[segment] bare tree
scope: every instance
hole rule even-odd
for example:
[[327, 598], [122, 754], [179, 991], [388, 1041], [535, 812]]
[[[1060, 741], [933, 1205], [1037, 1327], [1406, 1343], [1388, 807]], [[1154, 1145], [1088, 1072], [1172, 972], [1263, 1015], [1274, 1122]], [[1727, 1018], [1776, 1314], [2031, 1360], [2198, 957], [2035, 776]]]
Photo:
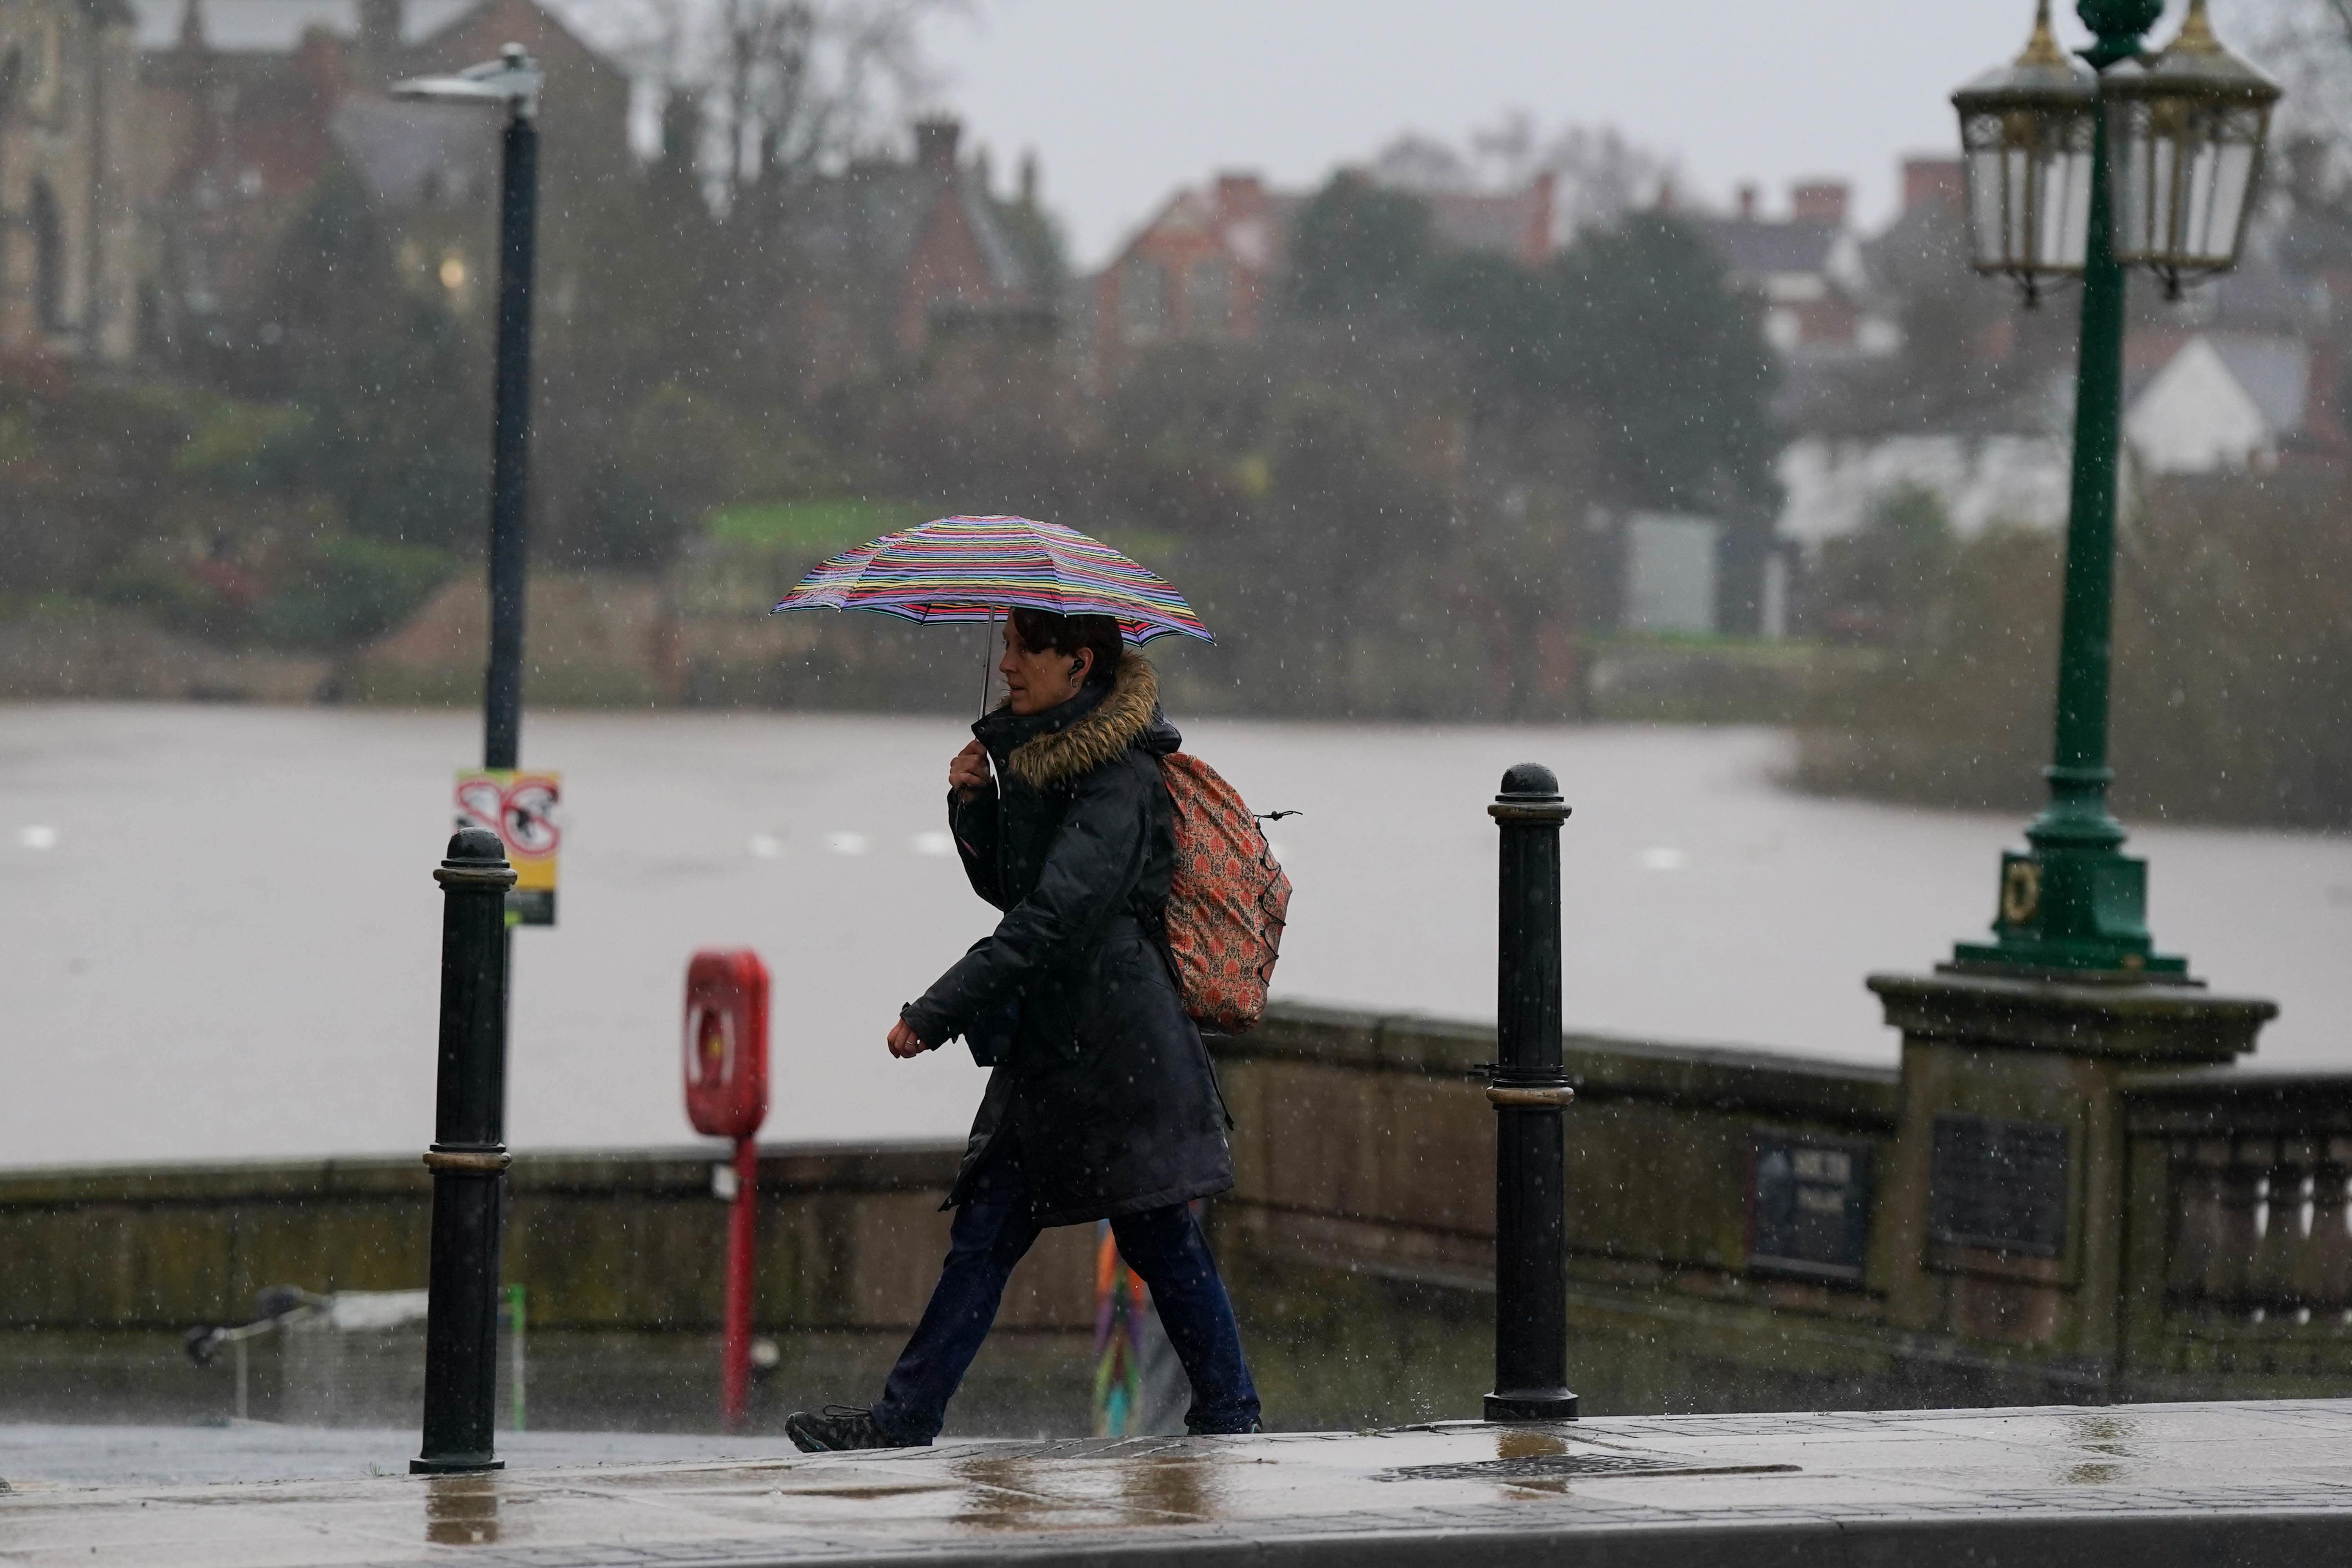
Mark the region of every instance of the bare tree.
[[1377, 184], [1425, 195], [1459, 191], [1522, 189], [1540, 174], [1554, 178], [1555, 237], [1564, 244], [1582, 228], [1609, 226], [1628, 211], [1655, 204], [1660, 190], [1673, 183], [1677, 169], [1670, 158], [1633, 142], [1612, 127], [1565, 124], [1547, 137], [1525, 110], [1511, 110], [1491, 126], [1472, 131], [1463, 147], [1418, 132], [1405, 132], [1380, 152], [1369, 167]]
[[641, 49], [670, 94], [691, 96], [699, 105], [704, 125], [700, 160], [715, 205], [730, 211], [756, 186], [787, 187], [883, 149], [904, 121], [939, 91], [939, 79], [924, 54], [923, 27], [938, 15], [968, 9], [968, 0], [643, 0], [636, 28]]
[[2352, 0], [2249, 0], [2238, 9], [2236, 45], [2280, 80], [2287, 92], [2274, 114], [2279, 141], [2315, 142], [2331, 147], [2338, 174], [2352, 163]]

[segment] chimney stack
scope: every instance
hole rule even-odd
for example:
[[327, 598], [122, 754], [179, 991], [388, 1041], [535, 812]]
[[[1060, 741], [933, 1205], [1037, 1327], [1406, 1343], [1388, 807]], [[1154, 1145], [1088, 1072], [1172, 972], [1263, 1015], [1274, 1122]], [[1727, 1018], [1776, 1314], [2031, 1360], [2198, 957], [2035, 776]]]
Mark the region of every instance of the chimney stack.
[[1758, 215], [1759, 189], [1753, 183], [1741, 184], [1737, 190], [1738, 216], [1742, 222], [1755, 222]]
[[360, 0], [358, 18], [359, 33], [358, 40], [362, 53], [377, 62], [390, 62], [402, 47], [404, 27], [404, 0]]
[[918, 121], [914, 126], [917, 167], [929, 171], [951, 172], [955, 166], [961, 134], [961, 122], [953, 118], [940, 117]]
[[1822, 221], [1842, 228], [1846, 222], [1850, 188], [1845, 181], [1823, 179], [1799, 183], [1791, 187], [1792, 216], [1799, 220]]
[[1962, 205], [1964, 186], [1961, 163], [1957, 158], [1927, 156], [1908, 158], [1903, 162], [1904, 208], [1906, 212], [1926, 203], [1938, 203], [1956, 209]]
[[1258, 174], [1248, 172], [1221, 172], [1215, 179], [1215, 201], [1218, 211], [1223, 216], [1232, 217], [1263, 210], [1265, 201], [1263, 179]]

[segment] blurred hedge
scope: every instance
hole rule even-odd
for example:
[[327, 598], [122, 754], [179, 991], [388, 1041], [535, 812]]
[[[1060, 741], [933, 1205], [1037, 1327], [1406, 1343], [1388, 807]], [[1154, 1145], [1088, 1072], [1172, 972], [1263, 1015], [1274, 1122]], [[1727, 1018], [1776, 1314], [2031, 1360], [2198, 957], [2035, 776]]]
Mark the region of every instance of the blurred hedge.
[[[2339, 474], [2283, 472], [2256, 477], [2158, 480], [2130, 502], [2119, 532], [2111, 740], [2115, 807], [2124, 816], [2313, 828], [2352, 827], [2352, 489]], [[2030, 810], [2044, 797], [2040, 771], [2049, 761], [2063, 541], [2053, 534], [1998, 529], [1947, 550], [1924, 584], [1918, 612], [1871, 668], [1828, 682], [1803, 725], [1794, 777], [1806, 789], [1949, 806]]]

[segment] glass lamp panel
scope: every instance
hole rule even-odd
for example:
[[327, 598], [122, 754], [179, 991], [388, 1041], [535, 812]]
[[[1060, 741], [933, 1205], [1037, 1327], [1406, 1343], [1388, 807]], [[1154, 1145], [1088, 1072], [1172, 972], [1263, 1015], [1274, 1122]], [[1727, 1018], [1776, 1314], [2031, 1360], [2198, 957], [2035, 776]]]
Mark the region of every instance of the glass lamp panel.
[[2006, 110], [1963, 116], [1963, 140], [1973, 267], [1981, 271], [2017, 275], [2079, 271], [2085, 251], [2093, 123], [2088, 111], [2040, 108]]
[[1967, 152], [1965, 170], [1973, 264], [1979, 270], [2006, 271], [2008, 249], [2007, 205], [2004, 199], [2009, 156], [1999, 145]]
[[2090, 113], [2074, 116], [2053, 129], [2057, 133], [2039, 162], [2040, 216], [2037, 222], [2040, 269], [2056, 272], [2079, 272], [2084, 265], [2087, 246], [2090, 192], [2094, 171], [2093, 144], [2095, 127]]
[[2118, 260], [2127, 263], [2147, 259], [2154, 236], [2163, 231], [2163, 212], [2169, 205], [2169, 181], [2160, 176], [2158, 166], [2164, 145], [2149, 133], [2149, 106], [2143, 101], [2120, 99], [2110, 103], [2108, 146], [2113, 249]]
[[1964, 172], [1972, 248], [1972, 264], [1980, 270], [2007, 270], [2012, 252], [2012, 208], [2007, 195], [2017, 175], [2021, 156], [2006, 144], [2001, 134], [2001, 115], [1992, 113], [1963, 118]]
[[2215, 117], [2214, 134], [2182, 151], [2189, 153], [2177, 254], [2182, 266], [2201, 268], [2222, 268], [2233, 264], [2254, 178], [2260, 146], [2259, 136], [2246, 138], [2243, 125], [2232, 126], [2228, 121], [2244, 119], [2242, 111], [2225, 110]]

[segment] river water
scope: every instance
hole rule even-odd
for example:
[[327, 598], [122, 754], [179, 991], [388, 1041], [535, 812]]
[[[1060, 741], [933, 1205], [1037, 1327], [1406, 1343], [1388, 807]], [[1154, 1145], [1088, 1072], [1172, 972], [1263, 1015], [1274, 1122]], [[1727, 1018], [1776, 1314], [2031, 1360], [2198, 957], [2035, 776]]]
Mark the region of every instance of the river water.
[[[121, 705], [0, 706], [0, 1165], [409, 1152], [430, 1138], [439, 894], [429, 875], [446, 837], [451, 772], [478, 751], [470, 714]], [[1923, 969], [1990, 919], [1997, 852], [2019, 822], [1807, 798], [1774, 786], [1786, 742], [1771, 731], [1656, 728], [1451, 728], [1213, 721], [1189, 738], [1260, 809], [1300, 809], [1273, 833], [1297, 889], [1275, 990], [1294, 999], [1492, 1017], [1495, 830], [1483, 810], [1507, 764], [1538, 760], [1558, 770], [1576, 814], [1565, 831], [1566, 1016], [1572, 1028], [1892, 1064], [1896, 1049], [1861, 980], [1874, 969]], [[944, 763], [966, 735], [951, 718], [543, 713], [528, 720], [524, 761], [565, 773], [562, 925], [519, 933], [509, 1137], [519, 1149], [641, 1147], [689, 1142], [677, 1081], [683, 965], [698, 946], [754, 946], [775, 975], [774, 1107], [764, 1136], [778, 1142], [933, 1139], [962, 1132], [982, 1079], [959, 1047], [901, 1064], [881, 1044], [898, 1008], [989, 927], [941, 834]], [[2352, 839], [2158, 826], [2133, 840], [2151, 858], [2153, 928], [2220, 989], [2283, 1002], [2258, 1060], [2284, 1066], [2352, 1066]]]

